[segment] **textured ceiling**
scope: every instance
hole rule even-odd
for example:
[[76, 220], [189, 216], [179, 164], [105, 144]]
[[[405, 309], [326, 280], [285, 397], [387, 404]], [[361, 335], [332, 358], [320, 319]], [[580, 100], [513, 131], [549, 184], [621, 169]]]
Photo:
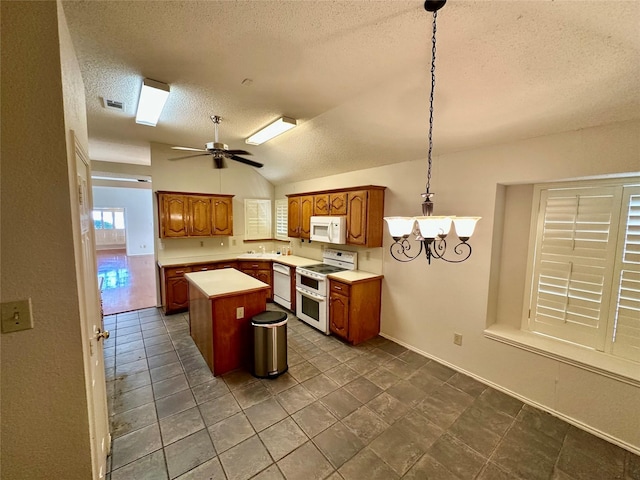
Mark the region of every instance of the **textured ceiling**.
[[[151, 142], [202, 148], [215, 135], [210, 115], [223, 116], [219, 139], [233, 148], [251, 151], [251, 158], [266, 164], [260, 173], [275, 184], [284, 183], [426, 157], [427, 143], [431, 16], [418, 1], [75, 1], [63, 3], [85, 83], [90, 140], [97, 143], [111, 142], [139, 147]], [[450, 1], [438, 14], [434, 142], [434, 155], [640, 117], [640, 1], [503, 1]], [[141, 82], [145, 76], [171, 85], [171, 94], [156, 128], [135, 124], [134, 115]], [[298, 119], [299, 127], [261, 146], [247, 146], [243, 139], [283, 114]], [[101, 97], [125, 102], [124, 113], [103, 108]], [[202, 168], [213, 168], [209, 157], [203, 157]], [[230, 168], [250, 168], [230, 161]]]

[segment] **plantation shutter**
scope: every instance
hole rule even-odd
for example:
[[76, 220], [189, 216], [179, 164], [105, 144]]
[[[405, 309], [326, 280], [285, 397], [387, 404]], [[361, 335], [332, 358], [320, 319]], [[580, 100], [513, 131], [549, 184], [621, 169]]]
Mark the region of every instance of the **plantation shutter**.
[[288, 240], [288, 203], [286, 199], [275, 200], [275, 214], [276, 218], [275, 222], [276, 228], [276, 239], [284, 240]]
[[614, 278], [617, 283], [617, 301], [614, 305], [614, 322], [612, 340], [612, 354], [640, 362], [640, 187], [635, 187], [625, 187], [623, 199], [623, 217], [626, 221], [621, 221], [620, 234], [620, 260], [617, 264], [614, 274]]
[[612, 279], [611, 268], [615, 260], [616, 244], [615, 239], [618, 229], [618, 215], [611, 212], [620, 212], [621, 187], [598, 187], [600, 188], [550, 189], [541, 191], [536, 244], [529, 328], [536, 332], [601, 350], [605, 348]]
[[271, 229], [271, 200], [251, 199], [245, 199], [245, 240], [259, 240], [272, 238]]

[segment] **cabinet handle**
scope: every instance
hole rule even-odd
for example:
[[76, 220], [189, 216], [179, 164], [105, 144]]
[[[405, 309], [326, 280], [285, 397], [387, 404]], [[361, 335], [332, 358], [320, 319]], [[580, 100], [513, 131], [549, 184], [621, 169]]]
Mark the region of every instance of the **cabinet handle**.
[[334, 286], [334, 289], [337, 290], [342, 290], [342, 288], [338, 286]]
[[177, 271], [174, 273], [178, 274], [182, 274], [185, 272], [183, 271]]

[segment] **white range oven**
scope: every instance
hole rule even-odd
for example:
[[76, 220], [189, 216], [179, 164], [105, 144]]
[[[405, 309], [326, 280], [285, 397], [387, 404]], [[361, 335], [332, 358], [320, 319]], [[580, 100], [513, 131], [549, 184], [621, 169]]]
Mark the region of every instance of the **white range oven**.
[[327, 275], [347, 270], [355, 270], [357, 266], [357, 253], [330, 249], [326, 249], [323, 254], [323, 263], [296, 268], [296, 316], [301, 320], [328, 335], [329, 331], [328, 312], [329, 308], [328, 297], [329, 283], [327, 279]]

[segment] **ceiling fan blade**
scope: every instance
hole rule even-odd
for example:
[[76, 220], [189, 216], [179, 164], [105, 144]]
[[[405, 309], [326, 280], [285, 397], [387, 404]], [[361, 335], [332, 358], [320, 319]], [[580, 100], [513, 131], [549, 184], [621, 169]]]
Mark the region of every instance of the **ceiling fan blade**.
[[262, 168], [263, 164], [234, 155], [230, 155], [228, 158], [244, 164], [258, 168]]
[[174, 158], [168, 159], [171, 161], [197, 157], [202, 156], [210, 155], [208, 152], [207, 153], [203, 153], [194, 155], [191, 155]]
[[207, 151], [203, 149], [194, 148], [190, 147], [174, 146], [170, 148], [177, 150], [192, 151]]
[[215, 156], [213, 157], [214, 163], [214, 168], [217, 169], [227, 168], [226, 161], [225, 163], [224, 157], [220, 156]]
[[251, 153], [244, 150], [226, 150], [227, 153], [231, 155], [252, 155]]

